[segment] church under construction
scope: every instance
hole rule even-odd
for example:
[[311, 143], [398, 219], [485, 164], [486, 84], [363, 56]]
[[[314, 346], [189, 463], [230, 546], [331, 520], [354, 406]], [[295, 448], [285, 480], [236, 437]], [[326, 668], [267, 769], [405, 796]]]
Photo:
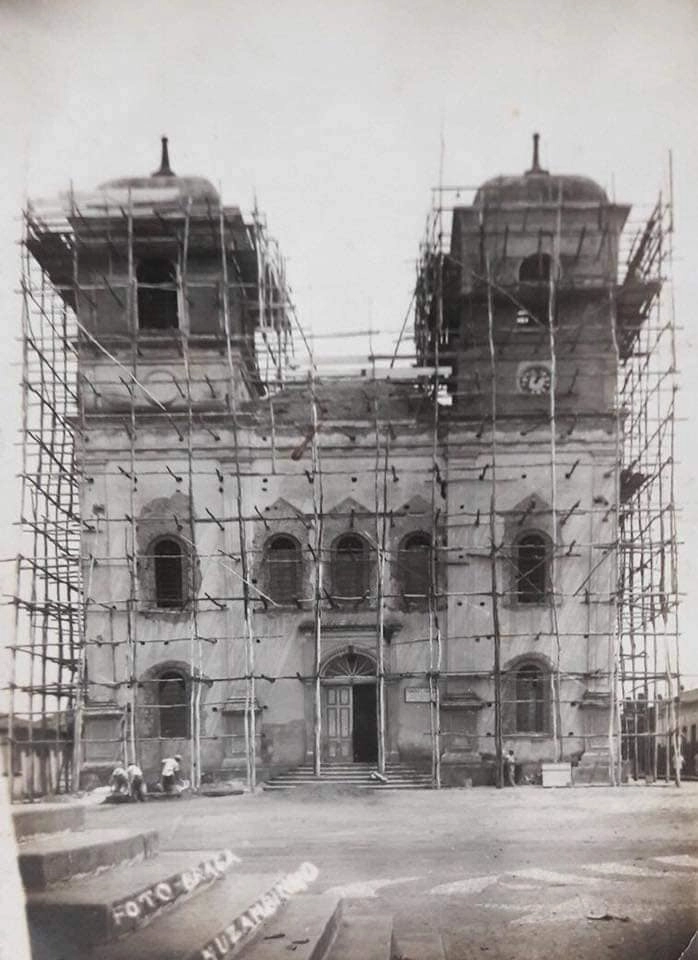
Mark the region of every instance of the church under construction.
[[672, 204], [666, 194], [641, 217], [584, 176], [552, 174], [542, 168], [536, 136], [531, 167], [521, 175], [496, 177], [475, 188], [437, 188], [418, 255], [411, 330], [403, 331], [392, 353], [367, 355], [359, 368], [319, 364], [293, 308], [282, 258], [261, 214], [226, 205], [207, 179], [173, 173], [164, 139], [159, 170], [27, 207], [22, 250], [23, 440], [21, 521], [26, 545], [18, 560], [9, 730], [16, 797], [104, 784], [117, 762], [135, 760], [154, 781], [163, 758], [179, 752], [194, 790], [206, 781], [245, 778], [250, 786], [306, 766], [316, 776], [348, 764], [367, 765], [390, 780], [391, 770], [419, 770], [434, 787], [501, 782], [501, 756], [513, 748], [520, 780], [535, 780], [544, 764], [574, 764], [575, 783], [620, 782], [623, 776], [657, 776], [659, 759], [677, 745], [678, 717], [662, 742], [655, 734], [658, 701], [675, 703], [679, 678], [673, 437], [676, 369], [670, 282]]

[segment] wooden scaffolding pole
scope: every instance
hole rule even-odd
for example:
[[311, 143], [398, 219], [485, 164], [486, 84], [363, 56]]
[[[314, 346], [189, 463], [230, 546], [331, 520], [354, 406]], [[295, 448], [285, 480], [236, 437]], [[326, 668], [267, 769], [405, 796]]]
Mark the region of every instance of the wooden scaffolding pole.
[[550, 465], [552, 548], [550, 562], [550, 604], [551, 630], [555, 640], [555, 656], [554, 669], [551, 679], [552, 703], [553, 737], [555, 760], [561, 762], [563, 758], [563, 745], [561, 729], [561, 648], [557, 610], [558, 576], [557, 553], [559, 548], [558, 539], [557, 468], [557, 418], [556, 399], [557, 383], [556, 320], [557, 298], [557, 281], [561, 269], [560, 258], [560, 248], [562, 205], [562, 184], [558, 188], [556, 228], [553, 241], [553, 252], [549, 274], [548, 311], [547, 321], [550, 362], [549, 418], [550, 422]]
[[128, 241], [128, 275], [127, 304], [129, 328], [131, 333], [131, 377], [126, 385], [129, 393], [129, 453], [130, 457], [129, 496], [129, 527], [130, 537], [125, 550], [129, 568], [130, 589], [128, 608], [128, 650], [127, 665], [130, 696], [128, 726], [131, 762], [139, 764], [136, 719], [138, 704], [137, 661], [137, 619], [136, 610], [138, 601], [137, 558], [137, 531], [135, 513], [136, 460], [135, 449], [137, 424], [135, 410], [135, 385], [138, 381], [138, 350], [137, 281], [135, 272], [133, 251], [134, 243], [133, 204], [131, 187], [128, 193], [127, 227]]
[[95, 563], [95, 557], [90, 554], [88, 572], [85, 584], [80, 613], [78, 663], [75, 684], [75, 692], [73, 710], [73, 734], [72, 787], [73, 791], [79, 790], [82, 764], [83, 732], [83, 713], [86, 694], [86, 653], [87, 617], [92, 588], [92, 580]]
[[491, 600], [493, 633], [494, 710], [495, 714], [495, 784], [498, 789], [503, 788], [503, 743], [501, 653], [501, 636], [499, 614], [499, 596], [497, 558], [498, 551], [496, 522], [497, 508], [497, 464], [498, 466], [496, 429], [497, 423], [497, 406], [496, 355], [494, 337], [494, 317], [491, 270], [489, 256], [486, 263], [487, 279], [488, 344], [491, 382], [490, 390], [491, 416], [490, 432], [491, 438], [490, 504], [489, 515]]
[[378, 392], [375, 370], [375, 359], [371, 348], [374, 395], [375, 440], [376, 444], [375, 465], [375, 530], [377, 553], [376, 576], [376, 595], [377, 615], [376, 638], [377, 662], [377, 724], [378, 744], [377, 757], [379, 774], [384, 775], [386, 763], [386, 742], [385, 665], [384, 632], [385, 604], [384, 598], [387, 539], [388, 486], [387, 481], [390, 435], [389, 428], [385, 434], [383, 457], [383, 465], [381, 470], [381, 441]]
[[[615, 520], [614, 539], [616, 556], [614, 589], [617, 608], [609, 638], [608, 661], [609, 684], [608, 763], [609, 780], [612, 785], [619, 785], [621, 777], [616, 775], [622, 767], [622, 737], [617, 742], [618, 757], [616, 751], [615, 725], [618, 707], [617, 702], [618, 668], [622, 648], [623, 614], [624, 595], [626, 591], [633, 591], [634, 570], [632, 561], [627, 570], [631, 582], [626, 582], [626, 571], [621, 540], [627, 540], [634, 533], [634, 525], [631, 517], [629, 529], [626, 529], [627, 519], [620, 525], [621, 507], [622, 432], [624, 428], [618, 387], [621, 361], [617, 325], [617, 307], [615, 293], [615, 277], [609, 285], [609, 316], [616, 374], [615, 415], [615, 451], [614, 484]], [[630, 607], [631, 651], [635, 655], [634, 620], [634, 608], [631, 602]], [[633, 709], [636, 716], [635, 692], [632, 688]], [[637, 755], [634, 762], [637, 770]]]
[[314, 717], [313, 730], [313, 763], [315, 776], [321, 776], [322, 703], [321, 699], [322, 627], [323, 554], [324, 499], [318, 431], [318, 420], [314, 362], [311, 357], [311, 367], [309, 373], [309, 394], [311, 410], [311, 422], [312, 438], [311, 442], [313, 506], [313, 542], [312, 551], [314, 563], [314, 639], [313, 692]]
[[188, 548], [190, 556], [188, 589], [190, 602], [189, 623], [189, 643], [190, 677], [189, 698], [190, 768], [192, 789], [197, 790], [201, 783], [200, 705], [202, 674], [202, 654], [198, 622], [198, 602], [196, 576], [197, 550], [196, 508], [194, 492], [193, 411], [191, 385], [192, 378], [189, 345], [190, 324], [187, 289], [189, 239], [190, 233], [191, 197], [186, 204], [181, 260], [176, 273], [178, 314], [181, 319], [180, 328], [180, 339], [185, 380], [187, 430], [186, 435], [189, 527], [190, 534]]
[[438, 567], [437, 556], [438, 530], [436, 498], [440, 475], [438, 461], [439, 439], [439, 388], [440, 342], [443, 326], [443, 211], [439, 205], [434, 225], [437, 231], [437, 266], [436, 323], [434, 333], [434, 370], [432, 394], [433, 406], [432, 410], [431, 481], [430, 487], [431, 527], [430, 569], [428, 596], [428, 638], [429, 664], [428, 671], [430, 698], [430, 727], [432, 751], [432, 779], [434, 788], [441, 789], [441, 768], [440, 691], [442, 651], [440, 624], [437, 607], [438, 595]]
[[236, 488], [236, 502], [240, 547], [245, 646], [244, 666], [245, 680], [245, 705], [244, 724], [247, 784], [251, 791], [256, 788], [256, 695], [254, 671], [254, 634], [249, 589], [249, 562], [243, 504], [243, 490], [240, 458], [239, 427], [237, 409], [237, 381], [232, 353], [229, 301], [229, 287], [225, 232], [224, 212], [221, 205], [219, 213], [223, 314], [229, 382], [229, 400], [233, 434]]

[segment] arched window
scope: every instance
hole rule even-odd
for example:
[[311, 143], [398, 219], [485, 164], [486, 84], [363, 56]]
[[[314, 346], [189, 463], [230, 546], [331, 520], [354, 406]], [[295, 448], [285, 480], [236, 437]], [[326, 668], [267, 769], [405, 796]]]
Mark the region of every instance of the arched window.
[[550, 590], [549, 559], [550, 548], [547, 538], [542, 534], [533, 532], [525, 534], [518, 538], [515, 545], [515, 578], [516, 596], [519, 603], [527, 603], [532, 604], [543, 603], [547, 600]]
[[184, 568], [184, 554], [181, 544], [173, 538], [160, 538], [151, 546], [151, 555], [153, 560], [154, 570], [155, 604], [159, 607], [177, 607], [182, 605], [185, 599]]
[[139, 329], [164, 330], [178, 327], [177, 287], [176, 282], [177, 278], [175, 265], [168, 259], [152, 259], [141, 260], [137, 268], [137, 289], [138, 323]]
[[273, 537], [267, 542], [266, 549], [267, 577], [267, 591], [272, 599], [279, 604], [287, 604], [295, 602], [300, 597], [301, 577], [301, 552], [300, 545], [293, 537], [286, 535], [278, 535]]
[[403, 542], [399, 552], [399, 573], [402, 593], [408, 599], [422, 599], [428, 596], [431, 580], [431, 540], [428, 534], [420, 531], [409, 535]]
[[365, 540], [357, 534], [344, 534], [335, 543], [332, 556], [332, 591], [334, 596], [339, 599], [360, 599], [369, 593], [369, 580], [370, 568], [368, 546]]
[[552, 258], [547, 253], [539, 252], [526, 257], [519, 266], [519, 281], [522, 286], [519, 293], [519, 306], [517, 312], [517, 325], [522, 326], [532, 325], [545, 326], [549, 325], [550, 297], [550, 281], [552, 273]]
[[520, 733], [546, 733], [548, 727], [547, 712], [548, 696], [547, 683], [548, 677], [537, 664], [524, 664], [518, 668], [515, 677], [516, 722], [516, 731]]
[[523, 283], [536, 283], [538, 284], [549, 283], [552, 270], [552, 260], [549, 254], [539, 252], [525, 258], [521, 263], [519, 269], [519, 281]]
[[182, 673], [173, 670], [164, 672], [160, 675], [157, 681], [157, 697], [159, 720], [159, 737], [169, 739], [182, 739], [188, 737], [188, 703], [186, 679]]

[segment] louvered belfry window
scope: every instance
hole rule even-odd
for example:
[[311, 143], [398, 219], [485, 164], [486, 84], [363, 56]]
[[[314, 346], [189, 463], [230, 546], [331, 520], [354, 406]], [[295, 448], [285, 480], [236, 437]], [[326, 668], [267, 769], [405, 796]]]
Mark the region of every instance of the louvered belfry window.
[[286, 535], [279, 535], [274, 537], [268, 542], [266, 550], [267, 572], [267, 587], [270, 598], [279, 604], [288, 604], [293, 603], [300, 598], [301, 564], [301, 556], [300, 545], [293, 537]]
[[369, 592], [370, 564], [368, 546], [365, 540], [357, 534], [344, 534], [335, 542], [332, 558], [332, 593], [336, 599], [359, 599], [366, 596]]
[[519, 269], [519, 277], [520, 287], [518, 296], [519, 308], [517, 315], [517, 324], [522, 325], [529, 325], [548, 326], [550, 321], [550, 282], [553, 271], [553, 264], [551, 256], [541, 251], [526, 257], [521, 263]]
[[138, 324], [140, 330], [164, 330], [179, 327], [177, 296], [177, 274], [175, 265], [168, 259], [150, 258], [141, 261], [137, 268], [137, 290]]

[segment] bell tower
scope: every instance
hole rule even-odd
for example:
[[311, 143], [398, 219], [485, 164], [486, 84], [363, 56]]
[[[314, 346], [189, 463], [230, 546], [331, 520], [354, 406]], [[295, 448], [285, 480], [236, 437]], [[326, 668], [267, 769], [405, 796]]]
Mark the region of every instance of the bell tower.
[[[86, 410], [106, 415], [135, 404], [139, 410], [167, 410], [174, 416], [190, 406], [197, 412], [224, 412], [234, 391], [240, 401], [255, 391], [256, 369], [254, 338], [259, 312], [257, 257], [253, 234], [237, 207], [223, 207], [215, 187], [203, 177], [176, 175], [170, 165], [168, 140], [163, 136], [160, 166], [148, 177], [129, 177], [107, 181], [93, 194], [77, 200], [72, 220], [78, 246], [76, 295], [79, 320], [85, 329], [82, 360], [87, 389], [84, 398]], [[125, 376], [113, 377], [113, 366], [105, 365], [105, 351], [94, 348], [97, 340], [129, 371]]]
[[584, 176], [555, 174], [542, 167], [538, 134], [534, 135], [531, 165], [523, 174], [491, 178], [476, 190], [469, 206], [456, 199], [452, 212], [450, 246], [438, 262], [440, 294], [431, 299], [422, 337], [431, 359], [451, 366], [450, 400], [441, 413], [448, 439], [448, 515], [460, 522], [451, 524], [449, 547], [459, 559], [450, 572], [448, 675], [444, 702], [452, 704], [444, 719], [445, 739], [461, 746], [446, 751], [444, 765], [454, 771], [513, 748], [523, 769], [582, 757], [594, 777], [609, 778], [607, 727], [612, 706], [615, 562], [608, 544], [616, 539], [618, 485], [616, 383], [618, 364], [614, 307], [620, 234], [630, 207], [612, 203], [599, 185]]
[[[239, 738], [225, 737], [227, 717], [222, 706], [233, 693], [232, 683], [220, 680], [214, 696], [210, 677], [240, 676], [244, 670], [242, 604], [238, 599], [244, 539], [242, 513], [236, 502], [235, 479], [249, 442], [244, 436], [244, 407], [265, 394], [257, 364], [256, 339], [285, 330], [285, 295], [279, 270], [268, 254], [266, 233], [257, 215], [245, 219], [237, 206], [224, 206], [217, 190], [204, 177], [179, 175], [173, 170], [167, 137], [162, 138], [160, 164], [151, 175], [110, 179], [91, 192], [65, 196], [49, 224], [37, 217], [26, 244], [74, 315], [77, 334], [69, 356], [77, 377], [75, 461], [80, 477], [80, 549], [84, 595], [84, 659], [75, 746], [76, 782], [105, 781], [116, 762], [135, 758], [151, 780], [158, 778], [161, 757], [181, 753], [187, 777], [197, 786], [204, 771], [222, 770], [239, 747]], [[216, 700], [209, 720], [201, 720], [207, 696]]]
[[[449, 351], [455, 364], [454, 407], [463, 418], [490, 416], [495, 393], [495, 413], [502, 429], [516, 429], [522, 420], [531, 426], [550, 415], [550, 394], [554, 394], [556, 415], [582, 429], [613, 417], [615, 370], [611, 297], [617, 274], [619, 237], [630, 207], [611, 203], [602, 187], [582, 176], [551, 174], [540, 166], [538, 134], [534, 135], [532, 166], [520, 176], [499, 176], [484, 183], [475, 194], [472, 205], [454, 208], [444, 313], [448, 317]], [[494, 381], [489, 342], [490, 314], [495, 362]]]

